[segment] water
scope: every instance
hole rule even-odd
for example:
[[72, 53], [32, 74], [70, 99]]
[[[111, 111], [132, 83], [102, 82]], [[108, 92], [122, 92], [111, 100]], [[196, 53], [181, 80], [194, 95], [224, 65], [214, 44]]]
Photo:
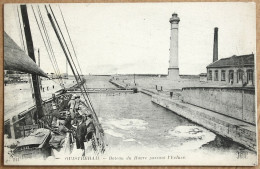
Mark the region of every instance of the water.
[[[141, 93], [94, 93], [96, 94], [89, 94], [97, 114], [104, 129], [107, 140], [107, 152], [113, 154], [122, 153], [122, 151], [130, 151], [134, 154], [139, 153], [148, 153], [146, 152], [157, 153], [173, 152], [188, 151], [186, 152], [194, 151], [206, 153], [214, 152], [223, 153], [230, 153], [234, 154], [239, 149], [245, 149], [234, 142], [228, 140], [176, 114], [151, 102], [151, 97]], [[103, 87], [115, 87], [108, 82], [109, 77], [98, 77], [98, 80], [88, 77], [87, 80], [88, 86]]]
[[187, 150], [192, 149], [192, 150], [200, 148], [202, 145], [214, 140], [216, 136], [215, 134], [161, 107], [151, 102], [151, 98], [148, 96], [141, 93], [134, 94], [126, 93], [102, 94], [91, 94], [90, 96], [98, 116], [106, 134], [108, 147], [108, 151], [114, 152], [114, 149], [129, 149], [139, 151], [170, 151], [168, 150], [174, 151]]

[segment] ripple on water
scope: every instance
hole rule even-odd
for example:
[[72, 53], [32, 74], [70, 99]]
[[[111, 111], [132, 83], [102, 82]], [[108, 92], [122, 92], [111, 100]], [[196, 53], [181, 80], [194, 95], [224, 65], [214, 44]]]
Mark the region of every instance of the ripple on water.
[[[186, 149], [197, 149], [201, 147], [203, 145], [209, 142], [214, 140], [216, 136], [215, 134], [201, 127], [197, 126], [179, 126], [177, 127], [169, 130], [168, 133], [169, 133], [168, 137], [171, 137], [178, 138], [177, 142], [180, 144], [177, 147], [177, 148], [181, 150]], [[174, 148], [176, 149], [176, 147]]]
[[115, 137], [124, 138], [124, 135], [121, 133], [113, 131], [115, 130], [108, 129], [104, 131], [106, 132], [105, 133]]
[[148, 124], [146, 121], [138, 119], [129, 119], [123, 118], [121, 119], [112, 119], [105, 121], [104, 122], [106, 126], [113, 126], [119, 129], [126, 130], [144, 130], [146, 129], [146, 125]]

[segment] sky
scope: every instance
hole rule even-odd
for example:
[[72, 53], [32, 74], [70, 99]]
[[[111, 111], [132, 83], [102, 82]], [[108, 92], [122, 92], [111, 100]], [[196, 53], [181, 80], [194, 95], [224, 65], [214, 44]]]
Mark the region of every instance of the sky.
[[[180, 19], [179, 26], [179, 64], [180, 74], [189, 74], [194, 75], [206, 72], [206, 66], [212, 62], [213, 56], [213, 49], [214, 27], [218, 27], [218, 47], [219, 59], [236, 55], [256, 53], [256, 18], [255, 3], [207, 3], [203, 3], [98, 3], [64, 4], [53, 4], [51, 5], [71, 52], [73, 52], [61, 15], [59, 8], [62, 10], [76, 53], [83, 74], [167, 74], [169, 63], [170, 33], [170, 25], [169, 20], [173, 12], [177, 13]], [[28, 4], [27, 7], [35, 51], [40, 48], [40, 67], [47, 73], [54, 72], [52, 65], [41, 37], [40, 32], [33, 14], [31, 5]], [[7, 4], [4, 9], [4, 30], [22, 49], [22, 38], [17, 9], [20, 7], [16, 4]], [[66, 66], [65, 56], [49, 21], [43, 3], [39, 6], [45, 22], [60, 72], [65, 74], [66, 70]], [[39, 22], [39, 14], [36, 12], [36, 16]], [[33, 6], [35, 10], [38, 8], [35, 3]], [[73, 74], [70, 70], [68, 74]], [[35, 52], [37, 58], [38, 54]]]

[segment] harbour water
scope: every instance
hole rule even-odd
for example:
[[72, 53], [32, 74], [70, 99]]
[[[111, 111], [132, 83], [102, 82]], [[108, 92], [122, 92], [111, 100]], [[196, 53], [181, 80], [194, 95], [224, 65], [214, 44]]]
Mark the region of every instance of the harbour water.
[[[141, 93], [98, 93], [94, 94], [89, 94], [97, 114], [103, 127], [104, 128], [107, 140], [107, 146], [106, 150], [108, 154], [119, 154], [124, 152], [136, 154], [158, 153], [173, 152], [188, 152], [192, 151], [195, 152], [212, 154], [212, 152], [225, 154], [226, 153], [236, 156], [237, 150], [247, 151], [249, 153], [253, 153], [236, 143], [220, 136], [174, 113], [151, 102], [151, 97]], [[94, 84], [99, 87], [112, 87], [106, 78], [97, 81], [87, 77], [88, 86], [92, 86]]]

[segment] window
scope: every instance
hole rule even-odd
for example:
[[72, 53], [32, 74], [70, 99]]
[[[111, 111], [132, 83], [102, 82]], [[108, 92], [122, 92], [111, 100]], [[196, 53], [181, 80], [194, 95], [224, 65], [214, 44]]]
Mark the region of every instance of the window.
[[254, 70], [251, 69], [247, 70], [247, 82], [251, 81], [252, 83], [253, 81], [253, 71]]
[[212, 71], [210, 69], [208, 75], [208, 80], [212, 80]]
[[229, 70], [229, 83], [233, 84], [234, 76], [234, 71], [233, 70]]
[[218, 81], [218, 70], [215, 70], [214, 79], [216, 81]]
[[221, 81], [225, 81], [226, 77], [225, 79], [226, 73], [226, 71], [225, 70], [221, 70]]
[[242, 82], [243, 82], [243, 74], [244, 74], [243, 70], [239, 69], [237, 72], [237, 83]]

